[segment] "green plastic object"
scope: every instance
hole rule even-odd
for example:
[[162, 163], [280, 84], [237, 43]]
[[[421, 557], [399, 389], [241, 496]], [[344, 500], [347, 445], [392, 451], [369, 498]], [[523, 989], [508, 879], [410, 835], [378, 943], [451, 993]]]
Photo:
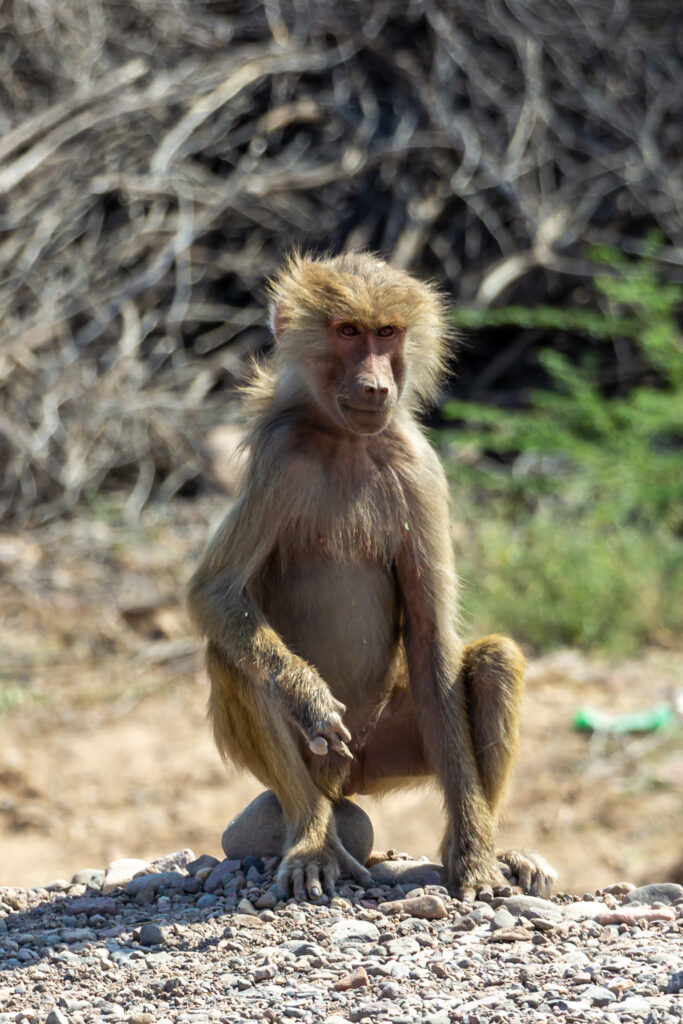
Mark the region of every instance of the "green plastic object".
[[612, 734], [653, 732], [665, 726], [673, 716], [673, 708], [667, 704], [660, 704], [648, 710], [637, 712], [618, 714], [587, 708], [578, 708], [574, 715], [574, 725], [578, 730]]

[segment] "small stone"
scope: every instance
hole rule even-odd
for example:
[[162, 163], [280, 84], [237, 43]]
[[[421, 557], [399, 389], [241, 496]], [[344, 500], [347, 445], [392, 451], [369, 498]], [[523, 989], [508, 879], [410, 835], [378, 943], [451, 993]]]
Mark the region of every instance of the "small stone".
[[46, 1015], [45, 1024], [69, 1024], [68, 1019], [59, 1009], [55, 1007]]
[[503, 928], [507, 929], [514, 928], [515, 924], [515, 919], [511, 913], [504, 907], [502, 907], [496, 911], [491, 920], [490, 925], [491, 930], [495, 931]]
[[630, 882], [616, 882], [604, 887], [603, 891], [605, 894], [618, 895], [625, 895], [632, 891], [636, 888], [634, 884]]
[[380, 998], [394, 1000], [401, 998], [402, 994], [403, 994], [401, 988], [396, 983], [390, 982], [380, 987]]
[[75, 899], [71, 902], [69, 908], [70, 912], [75, 914], [84, 913], [87, 915], [94, 914], [114, 914], [117, 909], [116, 900], [111, 897], [99, 896], [84, 896]]
[[369, 987], [370, 983], [367, 973], [364, 967], [361, 966], [353, 971], [344, 975], [334, 984], [333, 989], [340, 992], [367, 987]]
[[581, 992], [581, 996], [590, 1000], [593, 1005], [600, 1007], [605, 1006], [614, 1001], [616, 997], [610, 990], [605, 987], [597, 985], [589, 985]]
[[105, 870], [102, 888], [103, 894], [108, 894], [117, 888], [121, 888], [131, 881], [135, 875], [142, 871], [148, 870], [151, 866], [150, 862], [139, 859], [131, 858], [124, 858], [113, 861], [109, 864]]
[[42, 886], [47, 892], [58, 892], [68, 889], [71, 883], [64, 879], [55, 879]]
[[407, 860], [386, 860], [373, 866], [370, 870], [373, 880], [380, 885], [398, 885], [405, 886], [408, 890], [416, 886], [433, 885], [441, 884], [444, 878], [444, 870], [442, 866], [428, 862]]
[[557, 927], [557, 923], [542, 917], [533, 917], [528, 919], [536, 931], [543, 932], [552, 931]]
[[416, 897], [387, 902], [380, 907], [381, 912], [390, 916], [403, 912], [414, 918], [430, 920], [438, 920], [447, 916], [447, 910], [441, 898], [435, 895], [422, 895]]
[[155, 892], [160, 889], [174, 889], [183, 888], [187, 877], [177, 871], [165, 871], [167, 872], [146, 874], [131, 879], [125, 886], [125, 890], [128, 895], [134, 896], [145, 888]]
[[666, 990], [666, 994], [674, 994], [683, 992], [683, 970], [679, 970], [671, 974], [669, 978]]
[[604, 904], [597, 901], [591, 901], [581, 900], [562, 907], [562, 914], [565, 919], [573, 921], [578, 921], [594, 919], [604, 910]]
[[656, 902], [660, 902], [666, 904], [672, 904], [677, 900], [683, 898], [683, 886], [675, 883], [667, 882], [662, 883], [654, 883], [638, 887], [631, 890], [626, 896], [624, 902], [629, 904], [634, 903], [648, 904], [650, 905]]
[[450, 1024], [450, 1015], [445, 1011], [441, 1011], [424, 1018], [424, 1024]]
[[239, 913], [247, 915], [252, 915], [256, 916], [257, 912], [254, 907], [251, 903], [247, 898], [243, 898], [239, 901], [237, 909]]
[[149, 922], [142, 925], [140, 929], [139, 938], [141, 945], [150, 946], [164, 944], [166, 940], [164, 931], [160, 926], [154, 923]]
[[76, 884], [89, 885], [93, 888], [96, 884], [101, 885], [104, 879], [105, 872], [100, 869], [90, 868], [88, 869], [83, 869], [74, 874], [71, 880], [71, 884]]
[[152, 1013], [138, 1010], [139, 1011], [132, 1011], [127, 1019], [128, 1024], [153, 1024], [154, 1020], [154, 1016]]
[[349, 1019], [345, 1017], [338, 1015], [332, 1015], [327, 1017], [323, 1019], [323, 1024], [349, 1024]]
[[330, 929], [329, 936], [331, 944], [335, 946], [352, 945], [352, 944], [369, 942], [378, 943], [380, 933], [376, 926], [371, 923], [353, 919], [343, 919], [334, 923]]
[[651, 1007], [647, 999], [641, 996], [635, 995], [624, 998], [617, 1003], [620, 1016], [625, 1013], [632, 1013], [638, 1015], [649, 1015], [651, 1011]]
[[514, 895], [505, 899], [503, 905], [514, 917], [541, 917], [559, 922], [563, 916], [559, 907], [550, 901], [539, 897], [519, 895]]
[[[260, 794], [229, 823], [222, 836], [222, 846], [226, 857], [237, 859], [245, 863], [248, 858], [253, 858], [248, 866], [257, 865], [263, 871], [263, 858], [281, 855], [285, 840], [285, 828], [281, 805], [273, 792], [268, 790]], [[343, 800], [334, 810], [336, 829], [342, 843], [357, 860], [364, 864], [372, 849], [374, 840], [374, 833], [369, 816], [356, 804], [349, 800]]]
[[153, 865], [158, 871], [163, 872], [173, 869], [178, 869], [183, 870], [187, 868], [187, 865], [195, 860], [195, 853], [190, 849], [182, 849], [164, 856], [153, 861]]
[[272, 909], [277, 906], [279, 899], [276, 891], [272, 889], [268, 889], [266, 892], [259, 896], [255, 903], [255, 907], [259, 909]]
[[253, 916], [249, 914], [239, 913], [235, 913], [230, 918], [230, 923], [236, 927], [244, 927], [253, 929], [266, 928], [268, 923], [257, 916]]
[[596, 922], [604, 926], [614, 924], [625, 924], [631, 927], [643, 921], [675, 921], [676, 913], [673, 907], [669, 906], [655, 907], [635, 904], [631, 906], [625, 905], [619, 908], [602, 910], [595, 918]]
[[388, 941], [386, 944], [387, 949], [390, 956], [396, 956], [411, 955], [420, 951], [420, 945], [418, 941], [411, 936], [404, 936]]
[[196, 876], [200, 871], [204, 871], [208, 869], [206, 878], [211, 870], [217, 866], [221, 862], [215, 857], [207, 854], [203, 854], [186, 865], [187, 870], [189, 875]]
[[196, 906], [200, 909], [204, 909], [215, 906], [218, 901], [218, 896], [213, 893], [203, 893], [196, 902]]
[[234, 875], [241, 867], [241, 860], [234, 858], [227, 858], [216, 865], [204, 882], [204, 890], [208, 892], [212, 892], [222, 886], [229, 876]]
[[489, 937], [489, 941], [494, 942], [502, 942], [529, 941], [531, 934], [527, 929], [518, 927], [512, 928], [502, 928], [491, 933]]

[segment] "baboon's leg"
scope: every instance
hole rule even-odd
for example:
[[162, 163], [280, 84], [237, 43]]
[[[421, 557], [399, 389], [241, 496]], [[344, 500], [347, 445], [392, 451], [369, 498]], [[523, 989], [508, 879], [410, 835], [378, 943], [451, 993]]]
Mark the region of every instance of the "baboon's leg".
[[[517, 750], [518, 728], [525, 660], [517, 645], [505, 637], [494, 635], [468, 645], [464, 652], [462, 670], [473, 749], [483, 791], [494, 815], [499, 812]], [[406, 687], [395, 692], [363, 746], [356, 754], [344, 787], [344, 793], [377, 794], [419, 782], [432, 773], [424, 752], [411, 695]], [[534, 894], [547, 894], [551, 889], [557, 874], [540, 855], [533, 852], [510, 850], [498, 855], [510, 873], [516, 875], [521, 886]]]
[[[465, 647], [462, 669], [467, 700], [467, 710], [474, 753], [484, 793], [493, 812], [498, 809], [516, 750], [524, 658], [514, 643], [502, 637], [492, 636]], [[426, 758], [411, 694], [407, 686], [396, 690], [356, 757], [344, 789], [345, 793], [374, 793], [396, 788], [433, 773]]]
[[210, 646], [207, 653], [207, 666], [211, 681], [209, 713], [217, 746], [223, 756], [248, 769], [267, 787], [275, 793], [282, 806], [286, 832], [283, 860], [278, 873], [278, 883], [284, 895], [292, 891], [300, 898], [320, 896], [322, 891], [333, 892], [335, 880], [342, 871], [367, 883], [371, 876], [343, 847], [336, 834], [331, 801], [340, 800], [345, 762], [332, 752], [322, 759], [305, 753], [302, 741], [265, 688], [253, 684], [234, 670], [227, 668], [219, 653]]

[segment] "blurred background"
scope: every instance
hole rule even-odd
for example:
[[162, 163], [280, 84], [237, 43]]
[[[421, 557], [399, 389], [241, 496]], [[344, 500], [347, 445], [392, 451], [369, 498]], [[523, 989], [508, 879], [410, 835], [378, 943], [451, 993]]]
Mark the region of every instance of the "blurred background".
[[[459, 338], [452, 375], [425, 423], [452, 480], [453, 522], [467, 635], [507, 630], [524, 645], [530, 660], [520, 754], [500, 843], [535, 846], [557, 865], [563, 890], [582, 892], [614, 880], [683, 880], [683, 679], [683, 360], [682, 19], [669, 0], [416, 0], [224, 2], [205, 0], [0, 0], [0, 884], [39, 884], [124, 855], [156, 857], [182, 846], [217, 854], [225, 822], [261, 787], [248, 777], [227, 772], [213, 750], [205, 717], [206, 679], [183, 605], [184, 587], [203, 545], [233, 500], [239, 468], [240, 406], [236, 390], [270, 342], [264, 323], [264, 282], [294, 243], [317, 252], [365, 246], [441, 286], [452, 297]], [[435, 855], [442, 814], [436, 794], [417, 793], [365, 803], [375, 822], [378, 846]]]

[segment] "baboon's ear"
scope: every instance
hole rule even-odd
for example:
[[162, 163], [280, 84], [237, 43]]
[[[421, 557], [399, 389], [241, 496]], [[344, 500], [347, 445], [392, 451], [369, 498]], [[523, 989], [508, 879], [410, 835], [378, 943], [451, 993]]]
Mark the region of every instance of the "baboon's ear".
[[285, 325], [285, 315], [282, 304], [281, 302], [275, 302], [271, 309], [270, 320], [270, 325], [276, 342], [279, 341]]

